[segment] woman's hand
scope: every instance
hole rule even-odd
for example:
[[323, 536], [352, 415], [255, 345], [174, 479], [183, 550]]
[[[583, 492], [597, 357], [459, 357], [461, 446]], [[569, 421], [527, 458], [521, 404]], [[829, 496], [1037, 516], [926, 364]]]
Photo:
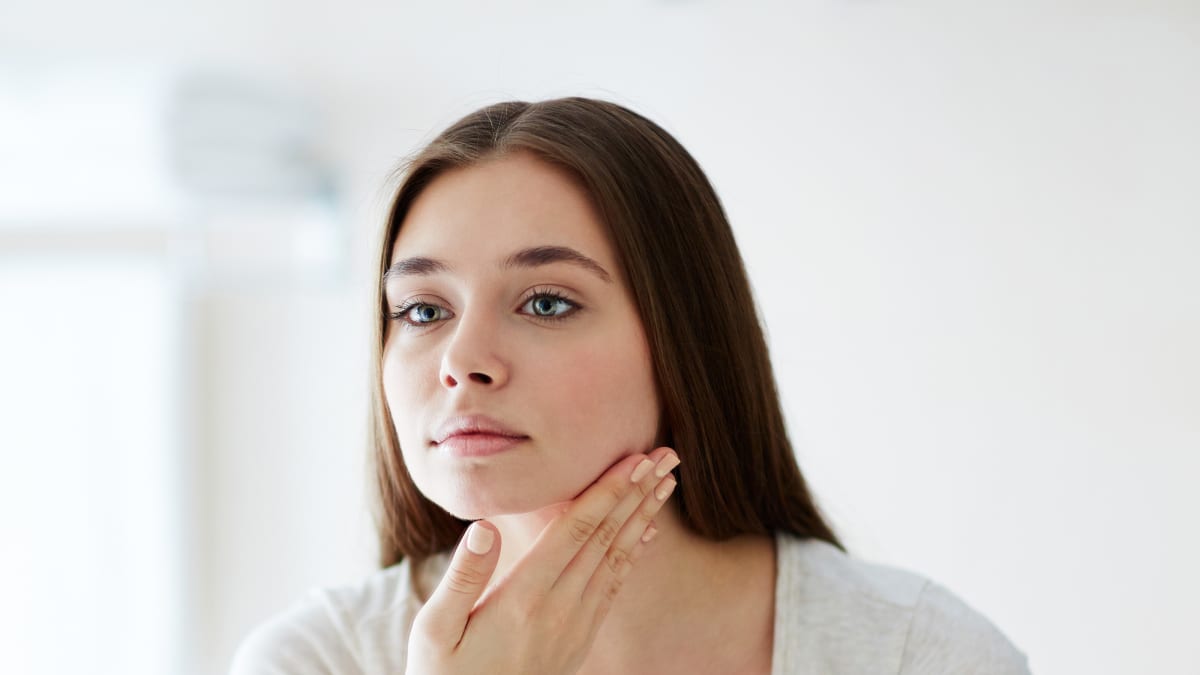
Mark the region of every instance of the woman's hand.
[[547, 525], [531, 549], [477, 608], [476, 603], [485, 589], [499, 560], [499, 533], [491, 523], [473, 522], [454, 554], [446, 574], [415, 618], [410, 636], [406, 672], [410, 675], [528, 675], [570, 675], [579, 670], [598, 630], [633, 563], [654, 532], [650, 522], [676, 484], [668, 472], [679, 462], [670, 448], [657, 448], [648, 455], [638, 454], [620, 460]]

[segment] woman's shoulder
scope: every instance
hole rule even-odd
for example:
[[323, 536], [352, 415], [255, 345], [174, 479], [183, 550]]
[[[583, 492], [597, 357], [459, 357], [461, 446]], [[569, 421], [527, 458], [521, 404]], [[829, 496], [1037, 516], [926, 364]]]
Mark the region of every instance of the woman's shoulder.
[[805, 672], [814, 665], [843, 672], [950, 673], [961, 672], [1007, 674], [1028, 673], [1027, 659], [993, 623], [944, 586], [920, 574], [900, 568], [859, 559], [824, 541], [781, 534], [776, 536], [779, 562], [776, 593], [776, 656], [787, 668], [775, 672]]
[[448, 561], [445, 553], [427, 559], [422, 566], [414, 566], [409, 559], [369, 575], [355, 583], [311, 589], [301, 598], [258, 625], [243, 638], [233, 657], [230, 675], [256, 675], [283, 672], [305, 675], [332, 675], [384, 672], [403, 672], [408, 635], [417, 612]]

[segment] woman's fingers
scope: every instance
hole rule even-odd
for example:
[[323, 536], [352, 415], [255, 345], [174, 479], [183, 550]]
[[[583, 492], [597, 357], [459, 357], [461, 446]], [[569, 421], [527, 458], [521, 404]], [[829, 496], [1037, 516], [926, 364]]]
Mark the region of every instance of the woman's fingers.
[[594, 617], [597, 627], [606, 614], [638, 556], [645, 546], [643, 539], [647, 533], [654, 536], [650, 529], [652, 521], [674, 489], [676, 480], [667, 472], [654, 486], [653, 490], [645, 496], [618, 536], [605, 562], [596, 568], [582, 593], [581, 601], [585, 612]]
[[[563, 572], [552, 592], [563, 593], [576, 602], [582, 597], [585, 589], [594, 577], [617, 579], [628, 566], [633, 550], [662, 503], [652, 494], [656, 487], [678, 463], [678, 458], [670, 448], [660, 448], [651, 452], [649, 456], [654, 465], [635, 485], [628, 495], [605, 517], [605, 521]], [[612, 534], [602, 536], [606, 531]]]
[[597, 533], [604, 540], [611, 542], [619, 531], [621, 524], [607, 522], [611, 512], [630, 494], [639, 492], [631, 478], [637, 465], [649, 458], [643, 453], [624, 458], [615, 464], [567, 506], [566, 510], [550, 522], [534, 543], [531, 551], [517, 565], [517, 569], [505, 580], [511, 587], [515, 597], [545, 597], [558, 581], [566, 567]]
[[471, 524], [459, 544], [441, 581], [432, 593], [426, 604], [428, 611], [422, 610], [414, 623], [413, 629], [437, 644], [452, 648], [458, 644], [464, 633], [472, 609], [486, 587], [496, 567], [499, 558], [500, 536], [494, 525], [481, 520]]

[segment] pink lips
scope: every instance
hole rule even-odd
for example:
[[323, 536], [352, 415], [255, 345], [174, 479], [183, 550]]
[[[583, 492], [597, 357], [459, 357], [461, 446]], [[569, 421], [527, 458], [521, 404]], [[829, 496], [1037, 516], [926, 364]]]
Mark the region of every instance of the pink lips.
[[528, 440], [524, 438], [517, 438], [492, 434], [462, 434], [450, 437], [436, 445], [440, 450], [446, 452], [455, 457], [480, 457], [500, 453]]
[[433, 436], [433, 445], [445, 452], [458, 457], [475, 457], [491, 455], [507, 450], [527, 440], [528, 437], [487, 416], [481, 415], [460, 415], [446, 420]]

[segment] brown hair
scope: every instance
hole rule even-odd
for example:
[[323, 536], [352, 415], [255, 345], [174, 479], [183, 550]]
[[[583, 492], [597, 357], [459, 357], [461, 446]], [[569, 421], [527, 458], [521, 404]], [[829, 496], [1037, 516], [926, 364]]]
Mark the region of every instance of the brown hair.
[[416, 562], [455, 545], [469, 523], [450, 514], [419, 492], [405, 466], [383, 393], [381, 372], [388, 313], [381, 285], [395, 239], [413, 199], [442, 172], [519, 152], [529, 152], [572, 175], [590, 195], [605, 225], [647, 335], [663, 414], [660, 438], [681, 456], [676, 501], [683, 524], [700, 535], [718, 541], [746, 533], [769, 535], [777, 531], [823, 540], [845, 550], [817, 508], [797, 464], [786, 429], [766, 344], [742, 260], [720, 201], [695, 159], [669, 134], [649, 119], [612, 102], [577, 97], [532, 102], [501, 102], [479, 109], [450, 126], [396, 171], [404, 176], [396, 191], [380, 242], [371, 386], [371, 444], [375, 462], [381, 567], [389, 567], [408, 555]]

